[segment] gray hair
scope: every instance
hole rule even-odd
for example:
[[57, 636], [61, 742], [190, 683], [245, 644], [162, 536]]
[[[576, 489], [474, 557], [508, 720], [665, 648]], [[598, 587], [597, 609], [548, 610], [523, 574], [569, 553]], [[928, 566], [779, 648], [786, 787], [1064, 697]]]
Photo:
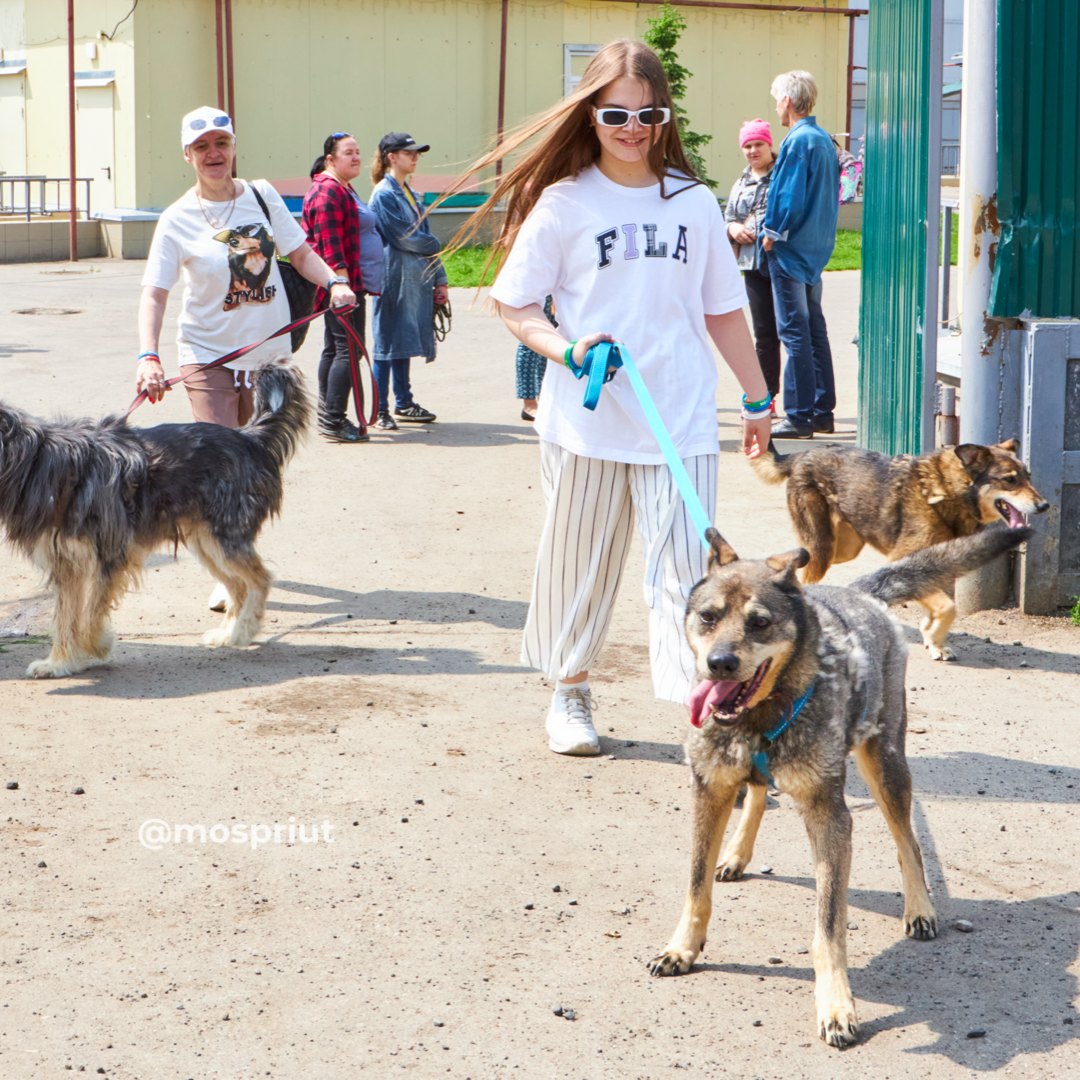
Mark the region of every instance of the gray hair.
[[795, 70], [777, 76], [773, 81], [770, 92], [772, 97], [778, 102], [784, 97], [790, 98], [792, 107], [798, 115], [807, 115], [813, 110], [818, 94], [816, 83], [810, 72]]

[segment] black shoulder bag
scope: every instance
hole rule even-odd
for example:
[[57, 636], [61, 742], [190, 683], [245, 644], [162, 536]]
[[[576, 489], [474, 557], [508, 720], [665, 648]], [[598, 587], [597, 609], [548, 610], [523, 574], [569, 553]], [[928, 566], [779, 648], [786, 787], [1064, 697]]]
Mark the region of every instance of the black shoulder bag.
[[[314, 307], [314, 299], [318, 286], [304, 278], [289, 262], [287, 258], [277, 254], [277, 264], [290, 309], [290, 322], [311, 314]], [[304, 343], [310, 323], [290, 331], [292, 353], [297, 352]], [[272, 224], [268, 207], [255, 185], [251, 183], [252, 190], [268, 222]]]

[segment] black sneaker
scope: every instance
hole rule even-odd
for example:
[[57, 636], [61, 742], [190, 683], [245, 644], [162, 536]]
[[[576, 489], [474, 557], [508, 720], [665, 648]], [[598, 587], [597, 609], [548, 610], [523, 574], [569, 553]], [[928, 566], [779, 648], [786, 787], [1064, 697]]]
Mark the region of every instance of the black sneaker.
[[436, 420], [436, 415], [425, 409], [417, 403], [415, 403], [405, 408], [395, 408], [394, 414], [405, 422], [422, 423], [428, 423]]
[[398, 430], [398, 426], [388, 411], [378, 411], [377, 418], [375, 424], [376, 428], [389, 431]]
[[370, 437], [365, 427], [357, 427], [350, 420], [346, 419], [337, 423], [332, 423], [320, 421], [319, 428], [320, 434], [329, 441], [341, 443], [357, 443], [369, 441]]
[[775, 421], [772, 426], [771, 432], [772, 438], [801, 439], [811, 439], [815, 429], [811, 426], [802, 427], [794, 425], [786, 416], [784, 419]]

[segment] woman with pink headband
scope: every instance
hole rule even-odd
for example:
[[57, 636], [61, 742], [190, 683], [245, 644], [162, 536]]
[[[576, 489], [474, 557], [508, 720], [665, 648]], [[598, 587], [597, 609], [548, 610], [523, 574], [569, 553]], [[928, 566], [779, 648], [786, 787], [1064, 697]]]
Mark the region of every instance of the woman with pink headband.
[[744, 122], [739, 133], [740, 147], [749, 165], [733, 185], [724, 213], [729, 235], [743, 276], [751, 312], [756, 351], [770, 396], [775, 399], [779, 392], [781, 367], [780, 348], [768, 268], [759, 243], [767, 202], [769, 182], [775, 158], [769, 123], [761, 118]]

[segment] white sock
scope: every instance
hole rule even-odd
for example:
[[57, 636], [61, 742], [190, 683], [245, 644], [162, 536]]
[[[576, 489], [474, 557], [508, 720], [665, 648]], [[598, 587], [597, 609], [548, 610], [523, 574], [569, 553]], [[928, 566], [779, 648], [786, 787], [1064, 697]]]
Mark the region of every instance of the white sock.
[[590, 690], [588, 679], [574, 683], [569, 683], [561, 681], [556, 681], [555, 692], [564, 692], [573, 689], [585, 692]]

